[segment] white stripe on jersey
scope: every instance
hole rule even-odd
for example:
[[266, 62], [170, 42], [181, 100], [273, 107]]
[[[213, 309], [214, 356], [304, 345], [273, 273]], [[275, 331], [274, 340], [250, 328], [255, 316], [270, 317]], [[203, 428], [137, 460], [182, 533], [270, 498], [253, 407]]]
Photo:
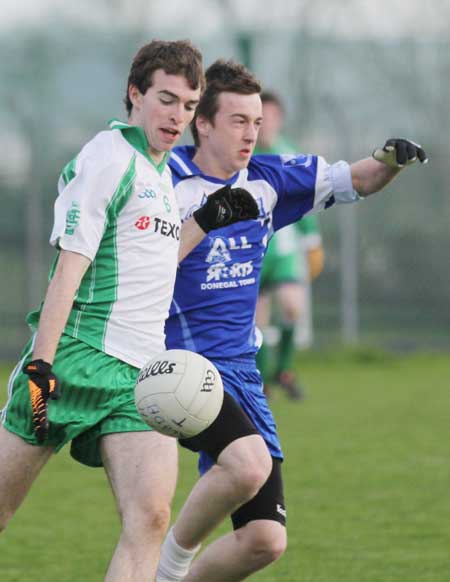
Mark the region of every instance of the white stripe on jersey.
[[185, 163], [180, 156], [173, 152], [171, 154], [171, 159], [175, 161], [180, 167], [186, 175], [192, 175], [192, 171], [190, 169]]

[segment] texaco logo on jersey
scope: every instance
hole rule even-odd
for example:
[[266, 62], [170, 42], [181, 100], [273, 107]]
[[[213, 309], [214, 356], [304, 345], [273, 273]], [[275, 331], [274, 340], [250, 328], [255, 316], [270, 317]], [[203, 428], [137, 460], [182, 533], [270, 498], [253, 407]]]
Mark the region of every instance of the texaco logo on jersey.
[[136, 221], [134, 225], [137, 229], [142, 230], [147, 230], [152, 224], [153, 226], [152, 231], [160, 234], [167, 237], [172, 238], [178, 241], [180, 240], [180, 227], [179, 225], [162, 219], [157, 217], [142, 216]]

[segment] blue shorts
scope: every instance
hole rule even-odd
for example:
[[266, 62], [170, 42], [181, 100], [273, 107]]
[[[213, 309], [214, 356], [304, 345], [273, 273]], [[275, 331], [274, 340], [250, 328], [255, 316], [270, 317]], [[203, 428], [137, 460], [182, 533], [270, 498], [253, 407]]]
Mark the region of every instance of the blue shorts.
[[[265, 441], [272, 457], [283, 459], [283, 455], [277, 432], [275, 421], [263, 390], [261, 374], [257, 369], [254, 356], [227, 359], [214, 359], [210, 358], [221, 374], [225, 392], [229, 393], [245, 412]], [[199, 467], [200, 474], [204, 474], [215, 462], [206, 452], [200, 452]]]

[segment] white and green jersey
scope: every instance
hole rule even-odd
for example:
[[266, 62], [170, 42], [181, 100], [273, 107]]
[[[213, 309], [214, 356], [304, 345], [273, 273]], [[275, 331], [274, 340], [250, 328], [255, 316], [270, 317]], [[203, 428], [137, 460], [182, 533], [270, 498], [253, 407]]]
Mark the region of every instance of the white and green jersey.
[[[137, 367], [143, 366], [154, 354], [165, 349], [164, 325], [172, 297], [177, 265], [180, 231], [179, 213], [173, 190], [170, 170], [165, 160], [157, 167], [147, 153], [148, 143], [143, 129], [112, 120], [109, 131], [101, 132], [83, 148], [77, 157], [64, 168], [58, 186], [59, 194], [55, 203], [55, 220], [50, 242], [58, 248], [82, 254], [91, 260], [91, 264], [81, 282], [64, 332], [106, 353]], [[27, 321], [36, 328], [40, 310], [30, 314]]]

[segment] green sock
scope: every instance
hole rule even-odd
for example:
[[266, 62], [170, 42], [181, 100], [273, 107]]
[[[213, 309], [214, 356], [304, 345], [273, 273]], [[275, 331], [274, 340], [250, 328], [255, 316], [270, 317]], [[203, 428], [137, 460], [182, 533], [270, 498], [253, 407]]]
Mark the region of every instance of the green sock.
[[292, 370], [293, 361], [295, 350], [294, 336], [295, 334], [295, 325], [283, 324], [280, 328], [281, 333], [280, 337], [278, 355], [277, 376], [283, 371]]

